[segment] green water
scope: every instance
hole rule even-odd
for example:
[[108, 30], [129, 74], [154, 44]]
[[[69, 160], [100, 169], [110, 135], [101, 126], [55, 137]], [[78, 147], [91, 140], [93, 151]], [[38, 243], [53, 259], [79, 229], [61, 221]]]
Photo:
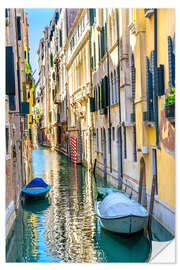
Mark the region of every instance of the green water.
[[[141, 232], [130, 237], [120, 236], [104, 230], [100, 227], [99, 222], [95, 215], [91, 181], [92, 177], [88, 170], [80, 165], [76, 167], [63, 155], [55, 151], [52, 151], [47, 148], [42, 148], [33, 151], [33, 177], [41, 177], [52, 187], [47, 199], [26, 204], [22, 204], [17, 214], [17, 218], [11, 233], [7, 241], [6, 254], [6, 261], [9, 262], [102, 262], [143, 262], [148, 261], [151, 251], [151, 243], [148, 241], [143, 232]], [[103, 179], [98, 177], [98, 185], [103, 185]]]

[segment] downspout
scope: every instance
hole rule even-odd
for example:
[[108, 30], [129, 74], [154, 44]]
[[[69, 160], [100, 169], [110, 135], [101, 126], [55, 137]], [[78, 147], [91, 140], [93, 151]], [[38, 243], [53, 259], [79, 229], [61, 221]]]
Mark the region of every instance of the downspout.
[[119, 179], [119, 183], [118, 184], [120, 189], [122, 186], [123, 172], [122, 155], [122, 134], [121, 117], [121, 107], [120, 90], [120, 43], [119, 39], [120, 35], [119, 30], [119, 13], [117, 8], [116, 7], [116, 12], [117, 28], [117, 33], [118, 49], [118, 87], [119, 93], [118, 97], [119, 109], [119, 133], [120, 155], [120, 175], [121, 179]]
[[[109, 59], [108, 44], [107, 38], [106, 37], [106, 42], [107, 56], [107, 69], [108, 77], [107, 81], [108, 83], [108, 92], [109, 114], [109, 135], [108, 133], [109, 137], [109, 144], [110, 160], [110, 171], [112, 174], [112, 152], [111, 137], [111, 129], [112, 125], [111, 118], [111, 110], [110, 95], [110, 85], [109, 76], [110, 78], [109, 73]], [[106, 7], [106, 23], [108, 22], [108, 18], [107, 9]], [[107, 37], [107, 28], [106, 30], [106, 35]]]
[[158, 87], [156, 78], [157, 68], [157, 9], [154, 9], [154, 55], [155, 60], [154, 67], [154, 94], [153, 92], [154, 100], [154, 115], [155, 119], [156, 137], [156, 145], [158, 149], [160, 149], [159, 140], [159, 129], [158, 112], [158, 104], [157, 87]]

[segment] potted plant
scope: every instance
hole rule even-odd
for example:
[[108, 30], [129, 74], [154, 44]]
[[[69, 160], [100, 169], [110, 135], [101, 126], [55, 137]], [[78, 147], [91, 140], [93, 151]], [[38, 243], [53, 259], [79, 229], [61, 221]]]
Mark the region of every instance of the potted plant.
[[169, 94], [168, 93], [165, 99], [165, 112], [166, 116], [170, 121], [170, 119], [174, 119], [175, 117], [175, 89], [172, 85], [171, 90]]

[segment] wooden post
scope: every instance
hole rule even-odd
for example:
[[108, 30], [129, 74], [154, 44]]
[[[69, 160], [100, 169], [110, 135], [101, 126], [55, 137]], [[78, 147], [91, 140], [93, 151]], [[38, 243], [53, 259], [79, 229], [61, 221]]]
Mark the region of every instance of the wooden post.
[[143, 168], [142, 166], [140, 173], [139, 189], [138, 194], [138, 203], [142, 204], [141, 203], [142, 191], [143, 177]]
[[149, 211], [148, 226], [148, 230], [150, 233], [151, 229], [152, 217], [153, 212], [154, 200], [155, 191], [155, 187], [157, 176], [158, 175], [154, 175], [153, 177], [152, 186], [151, 192], [150, 203]]

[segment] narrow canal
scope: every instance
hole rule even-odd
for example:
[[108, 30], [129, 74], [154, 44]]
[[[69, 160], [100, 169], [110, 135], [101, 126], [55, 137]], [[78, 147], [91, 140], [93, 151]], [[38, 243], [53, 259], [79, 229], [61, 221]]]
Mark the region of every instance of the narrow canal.
[[[101, 228], [95, 215], [92, 188], [91, 183], [92, 177], [87, 169], [81, 166], [75, 167], [64, 155], [46, 148], [41, 147], [33, 152], [33, 177], [42, 177], [46, 182], [52, 186], [49, 196], [47, 199], [26, 204], [22, 204], [18, 212], [15, 224], [7, 242], [6, 253], [6, 261], [9, 262], [143, 262], [148, 261], [151, 253], [151, 244], [142, 232], [129, 237], [120, 236], [106, 231]], [[98, 185], [103, 186], [103, 179], [98, 178]]]

